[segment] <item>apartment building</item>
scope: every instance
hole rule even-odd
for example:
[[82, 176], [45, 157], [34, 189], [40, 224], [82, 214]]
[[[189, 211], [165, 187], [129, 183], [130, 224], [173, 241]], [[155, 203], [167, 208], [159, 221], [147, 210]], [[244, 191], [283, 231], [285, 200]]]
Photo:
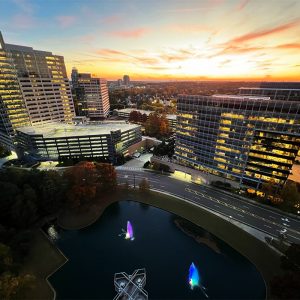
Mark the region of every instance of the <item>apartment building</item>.
[[179, 163], [192, 168], [228, 178], [239, 182], [240, 186], [251, 187], [259, 189], [263, 182], [274, 181], [278, 187], [282, 186], [288, 177], [300, 146], [300, 101], [288, 101], [284, 99], [273, 99], [269, 96], [249, 96], [241, 94], [237, 96], [225, 95], [204, 96], [194, 95], [179, 95], [177, 102], [177, 112], [176, 143], [175, 154]]
[[109, 98], [107, 84], [107, 80], [100, 78], [94, 78], [88, 73], [78, 73], [77, 69], [73, 67], [71, 76], [72, 78], [72, 86], [74, 98], [75, 107], [76, 111], [76, 115], [81, 116], [85, 116], [95, 120], [100, 119], [106, 118], [108, 116], [110, 108]]

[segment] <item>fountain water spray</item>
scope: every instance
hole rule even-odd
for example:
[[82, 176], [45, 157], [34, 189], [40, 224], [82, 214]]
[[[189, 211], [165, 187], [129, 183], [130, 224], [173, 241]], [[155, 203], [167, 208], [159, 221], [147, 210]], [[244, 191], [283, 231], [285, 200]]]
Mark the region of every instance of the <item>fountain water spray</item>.
[[127, 228], [126, 232], [123, 228], [122, 231], [122, 233], [118, 235], [121, 236], [125, 236], [125, 239], [133, 241], [134, 240], [133, 229], [133, 228], [130, 221], [127, 221]]
[[199, 287], [202, 292], [205, 296], [207, 298], [209, 298], [207, 294], [206, 293], [206, 288], [200, 283], [200, 279], [198, 270], [194, 263], [192, 262], [189, 269], [189, 276], [188, 281], [190, 286], [193, 291], [194, 287]]

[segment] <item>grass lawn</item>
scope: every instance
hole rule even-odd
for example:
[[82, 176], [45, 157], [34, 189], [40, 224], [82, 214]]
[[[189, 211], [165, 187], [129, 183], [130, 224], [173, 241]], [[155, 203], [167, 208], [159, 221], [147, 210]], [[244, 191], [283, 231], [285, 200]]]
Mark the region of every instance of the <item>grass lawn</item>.
[[32, 274], [36, 277], [35, 288], [27, 292], [23, 299], [53, 299], [55, 293], [46, 280], [47, 277], [61, 266], [66, 262], [66, 258], [62, 254], [46, 237], [41, 230], [37, 230], [34, 234], [32, 245], [28, 256], [24, 264], [21, 269], [21, 273], [28, 273]]

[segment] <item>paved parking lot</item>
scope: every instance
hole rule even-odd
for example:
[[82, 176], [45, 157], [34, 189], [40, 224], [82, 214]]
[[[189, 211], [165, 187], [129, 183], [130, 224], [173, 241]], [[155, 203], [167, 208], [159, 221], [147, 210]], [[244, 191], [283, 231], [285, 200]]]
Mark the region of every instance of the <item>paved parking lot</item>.
[[134, 158], [127, 162], [122, 166], [126, 167], [141, 168], [142, 169], [145, 162], [150, 161], [150, 156], [151, 158], [153, 154], [149, 153], [145, 153], [147, 154], [140, 154], [142, 155], [138, 158]]

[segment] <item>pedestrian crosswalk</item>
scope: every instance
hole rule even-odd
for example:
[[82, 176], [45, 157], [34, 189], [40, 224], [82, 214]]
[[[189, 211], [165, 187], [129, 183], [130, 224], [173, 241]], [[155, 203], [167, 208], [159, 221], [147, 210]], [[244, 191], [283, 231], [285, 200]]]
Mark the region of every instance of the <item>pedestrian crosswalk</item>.
[[143, 171], [144, 169], [142, 168], [132, 167], [118, 166], [114, 169], [119, 170], [123, 170], [138, 171]]

